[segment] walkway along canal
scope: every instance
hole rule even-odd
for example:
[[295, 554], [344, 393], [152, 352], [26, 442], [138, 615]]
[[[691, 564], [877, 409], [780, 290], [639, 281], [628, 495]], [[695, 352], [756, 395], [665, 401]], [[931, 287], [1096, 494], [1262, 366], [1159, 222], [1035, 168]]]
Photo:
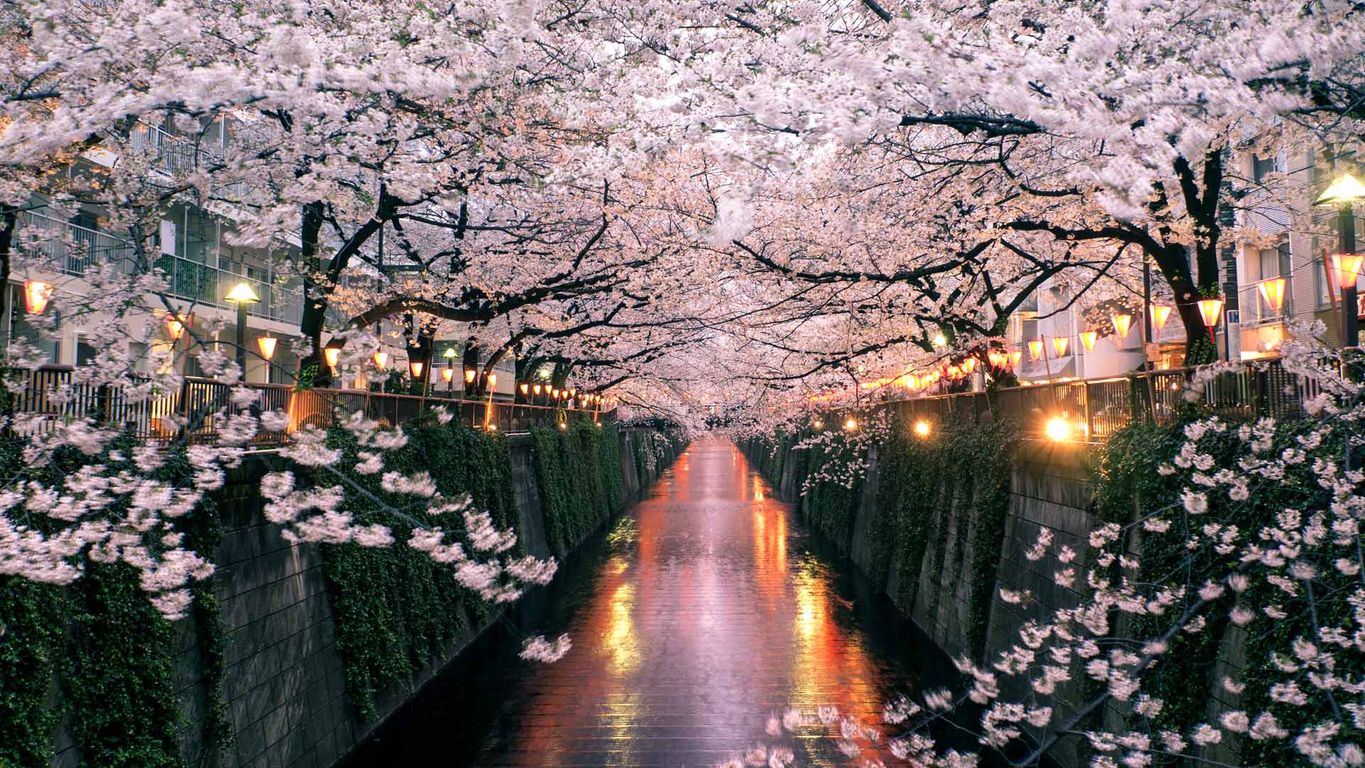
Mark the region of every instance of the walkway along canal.
[[[563, 568], [555, 584], [529, 599], [509, 622], [517, 628], [488, 634], [356, 749], [345, 765], [351, 768], [414, 766], [712, 766], [762, 741], [766, 717], [789, 706], [808, 708], [831, 704], [876, 723], [885, 697], [899, 691], [944, 684], [951, 668], [946, 659], [828, 545], [807, 534], [734, 445], [716, 438], [693, 443], [645, 500], [626, 513], [596, 545], [589, 544]], [[518, 660], [513, 634], [571, 634], [575, 646], [560, 662], [544, 666]], [[814, 764], [850, 764], [818, 744]]]

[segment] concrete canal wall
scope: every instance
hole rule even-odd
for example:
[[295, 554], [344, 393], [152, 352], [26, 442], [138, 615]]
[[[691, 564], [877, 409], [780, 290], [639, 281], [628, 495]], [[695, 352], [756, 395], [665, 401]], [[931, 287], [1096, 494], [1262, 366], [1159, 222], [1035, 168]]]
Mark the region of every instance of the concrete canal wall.
[[[225, 710], [228, 738], [219, 750], [205, 745], [205, 718], [214, 697], [206, 690], [203, 654], [190, 619], [174, 624], [174, 679], [182, 714], [181, 738], [183, 765], [231, 768], [329, 768], [389, 715], [394, 712], [497, 617], [485, 614], [459, 617], [464, 629], [448, 639], [408, 678], [382, 686], [374, 693], [372, 712], [363, 715], [348, 689], [346, 650], [339, 639], [336, 585], [329, 582], [320, 546], [292, 545], [283, 539], [279, 528], [263, 520], [258, 483], [270, 465], [258, 459], [237, 471], [217, 501], [223, 527], [214, 586], [220, 609], [222, 672], [219, 699]], [[506, 437], [519, 537], [531, 555], [548, 556], [576, 548], [593, 530], [581, 531], [556, 552], [542, 486], [536, 441], [527, 435]], [[620, 507], [639, 498], [674, 459], [683, 446], [655, 430], [619, 430]], [[64, 768], [88, 764], [71, 733], [68, 717], [57, 727], [55, 765]]]
[[[948, 655], [988, 659], [1017, 641], [1021, 627], [1082, 601], [1083, 578], [1074, 589], [1058, 586], [1052, 575], [1065, 566], [1055, 555], [1064, 544], [1078, 553], [1073, 565], [1084, 574], [1090, 531], [1099, 524], [1096, 512], [1096, 447], [1011, 439], [1005, 443], [963, 431], [953, 438], [957, 444], [931, 451], [920, 450], [913, 440], [892, 441], [867, 449], [866, 473], [846, 487], [820, 468], [831, 462], [832, 452], [821, 448], [797, 448], [795, 438], [745, 443], [744, 452], [806, 523], [834, 542], [894, 603]], [[1245, 663], [1242, 632], [1232, 625], [1220, 635], [1211, 673], [1187, 684], [1205, 687], [1206, 717], [1212, 723], [1222, 711], [1238, 708], [1236, 699], [1218, 683], [1226, 674], [1238, 679]], [[1078, 665], [1071, 681], [1059, 687], [1057, 723], [1093, 693]], [[1078, 738], [1063, 741], [1050, 755], [1065, 767], [1088, 764], [1089, 756]], [[1238, 763], [1237, 744], [1226, 743], [1208, 748], [1205, 758], [1231, 764]], [[1047, 555], [1033, 562], [1025, 555], [1046, 528], [1056, 542]], [[1031, 593], [1028, 602], [1012, 605], [1001, 599], [1001, 589]], [[1114, 728], [1121, 714], [1111, 706], [1103, 716]], [[850, 456], [837, 456], [832, 463], [847, 462]]]

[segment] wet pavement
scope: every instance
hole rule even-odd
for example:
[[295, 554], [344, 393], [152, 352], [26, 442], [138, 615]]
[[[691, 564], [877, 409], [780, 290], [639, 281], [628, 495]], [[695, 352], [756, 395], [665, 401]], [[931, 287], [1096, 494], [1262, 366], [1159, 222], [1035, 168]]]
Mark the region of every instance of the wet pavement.
[[[785, 708], [831, 705], [875, 723], [886, 695], [935, 683], [947, 672], [945, 659], [835, 554], [796, 525], [788, 505], [778, 501], [731, 442], [710, 438], [693, 444], [646, 498], [612, 525], [610, 532], [566, 564], [555, 584], [531, 598], [503, 628], [488, 635], [357, 749], [346, 766], [685, 766], [713, 766], [762, 740], [766, 717]], [[512, 635], [561, 633], [572, 635], [574, 648], [556, 664], [540, 665], [517, 660]], [[809, 761], [815, 764], [849, 765], [857, 762], [826, 753]]]

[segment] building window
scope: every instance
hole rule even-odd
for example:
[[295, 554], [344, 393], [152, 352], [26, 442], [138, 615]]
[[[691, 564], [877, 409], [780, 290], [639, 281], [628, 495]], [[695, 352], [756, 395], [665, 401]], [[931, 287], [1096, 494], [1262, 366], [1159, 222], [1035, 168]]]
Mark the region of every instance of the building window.
[[1252, 172], [1253, 180], [1258, 183], [1263, 182], [1268, 175], [1277, 171], [1278, 167], [1277, 158], [1273, 156], [1267, 158], [1253, 157], [1252, 164]]
[[1313, 260], [1314, 289], [1316, 308], [1320, 310], [1329, 309], [1334, 305], [1335, 292], [1333, 287], [1328, 280], [1325, 260], [1327, 256], [1323, 255]]

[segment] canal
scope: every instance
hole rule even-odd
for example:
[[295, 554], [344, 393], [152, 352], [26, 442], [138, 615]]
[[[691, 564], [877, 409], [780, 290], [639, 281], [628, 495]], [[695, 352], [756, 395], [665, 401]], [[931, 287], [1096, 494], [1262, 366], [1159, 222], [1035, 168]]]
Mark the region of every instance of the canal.
[[[787, 708], [831, 705], [877, 724], [886, 696], [945, 684], [952, 673], [950, 663], [838, 554], [799, 525], [788, 505], [777, 500], [732, 442], [712, 438], [694, 442], [645, 498], [567, 562], [553, 585], [526, 599], [501, 627], [489, 632], [355, 750], [345, 768], [481, 766], [713, 766], [764, 740], [765, 720]], [[574, 648], [558, 662], [547, 666], [518, 659], [516, 636], [571, 634]], [[856, 765], [813, 738], [794, 745], [807, 751], [806, 765]]]

